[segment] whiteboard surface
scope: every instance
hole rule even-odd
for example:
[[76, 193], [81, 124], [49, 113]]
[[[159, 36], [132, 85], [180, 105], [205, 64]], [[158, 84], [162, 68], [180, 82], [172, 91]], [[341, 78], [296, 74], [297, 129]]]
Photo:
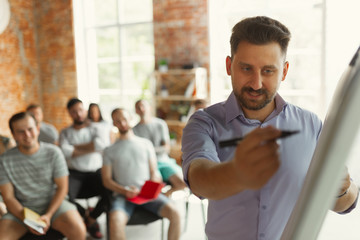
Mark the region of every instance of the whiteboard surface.
[[320, 137], [300, 195], [298, 200], [282, 235], [281, 240], [312, 240], [317, 238], [323, 222], [327, 213], [332, 207], [335, 201], [340, 184], [345, 172], [345, 166], [360, 124], [360, 62], [358, 58], [360, 48], [359, 48], [340, 81], [326, 117]]

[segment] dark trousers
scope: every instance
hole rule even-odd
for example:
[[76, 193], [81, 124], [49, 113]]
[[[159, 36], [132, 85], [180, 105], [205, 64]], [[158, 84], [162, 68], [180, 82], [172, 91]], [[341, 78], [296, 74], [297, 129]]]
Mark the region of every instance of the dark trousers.
[[85, 199], [97, 196], [99, 196], [99, 199], [94, 209], [90, 213], [90, 217], [95, 219], [101, 215], [102, 213], [106, 211], [106, 204], [108, 203], [107, 199], [106, 190], [102, 183], [101, 172], [101, 168], [95, 172], [82, 172], [75, 170], [70, 169], [69, 182], [69, 195], [70, 201], [76, 205], [79, 212], [84, 218], [85, 214], [85, 209], [79, 204], [74, 200], [79, 199]]

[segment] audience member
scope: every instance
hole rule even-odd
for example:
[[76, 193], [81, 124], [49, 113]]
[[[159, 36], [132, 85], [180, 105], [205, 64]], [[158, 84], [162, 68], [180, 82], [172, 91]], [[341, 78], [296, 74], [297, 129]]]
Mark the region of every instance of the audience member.
[[[12, 148], [16, 146], [16, 145], [15, 141], [11, 138], [0, 135], [0, 155], [7, 151], [7, 150]], [[1, 196], [1, 191], [0, 194], [0, 219], [6, 212], [7, 214], [7, 210], [6, 205], [5, 205]]]
[[65, 199], [68, 191], [68, 171], [64, 157], [59, 148], [51, 144], [40, 142], [38, 140], [39, 132], [35, 120], [32, 115], [26, 112], [22, 112], [12, 116], [9, 123], [12, 134], [18, 145], [0, 156], [0, 190], [7, 207], [8, 211], [0, 221], [0, 239], [18, 239], [29, 231], [35, 234], [39, 234], [34, 230], [23, 223], [24, 215], [24, 206], [40, 214], [40, 219], [46, 223], [45, 232], [51, 227], [59, 231], [68, 239], [85, 239], [86, 235], [85, 226], [81, 218], [74, 205]]
[[99, 128], [99, 132], [104, 141], [105, 145], [107, 146], [115, 142], [116, 136], [116, 132], [112, 130], [114, 129], [113, 125], [103, 119], [101, 111], [99, 105], [95, 103], [91, 103], [89, 104], [88, 113], [88, 119], [92, 122], [95, 127]]
[[16, 146], [16, 143], [13, 138], [6, 137], [2, 135], [0, 135], [0, 155], [2, 154], [9, 149], [10, 149]]
[[43, 121], [43, 112], [41, 107], [37, 104], [30, 104], [26, 109], [26, 111], [32, 114], [35, 118], [39, 127], [40, 127], [39, 141], [44, 142], [55, 144], [58, 144], [58, 140], [59, 136], [57, 129], [52, 125], [49, 123]]
[[[134, 135], [130, 125], [130, 114], [126, 111], [122, 109], [115, 109], [112, 113], [113, 124], [119, 129], [120, 136], [117, 142], [104, 150], [104, 162], [102, 170], [102, 174], [104, 185], [114, 193], [112, 201], [112, 205], [110, 213], [110, 239], [125, 239], [125, 227], [136, 205], [126, 200], [137, 195], [140, 189], [146, 180], [161, 181], [161, 178], [156, 167], [157, 163], [154, 148], [151, 142], [148, 140]], [[140, 206], [158, 215], [169, 219], [170, 223], [168, 231], [168, 240], [180, 239], [180, 217], [178, 212], [175, 207], [166, 196], [160, 194], [158, 198]]]
[[7, 209], [6, 206], [3, 201], [1, 196], [1, 192], [0, 194], [0, 220], [1, 218], [1, 217], [7, 213]]
[[164, 120], [157, 118], [152, 115], [149, 103], [145, 100], [138, 100], [135, 105], [136, 112], [140, 117], [140, 121], [133, 129], [134, 133], [138, 136], [148, 139], [152, 142], [155, 148], [157, 159], [158, 164], [158, 168], [161, 174], [164, 181], [171, 183], [171, 188], [164, 195], [169, 196], [175, 191], [180, 190], [185, 188], [187, 186], [183, 180], [181, 167], [176, 163], [175, 159], [169, 157], [168, 154], [170, 150], [170, 139], [168, 126]]
[[[103, 186], [101, 178], [102, 156], [102, 151], [105, 146], [98, 132], [98, 129], [92, 126], [90, 121], [87, 118], [87, 114], [82, 102], [82, 101], [76, 98], [73, 98], [68, 101], [67, 106], [68, 112], [73, 121], [72, 125], [62, 130], [60, 134], [60, 146], [66, 158], [70, 173], [69, 178], [69, 192], [70, 200], [77, 204], [79, 212], [84, 216], [88, 231], [92, 237], [98, 239], [103, 237], [98, 223], [96, 220], [105, 210], [106, 202], [105, 195], [106, 197], [105, 189]], [[79, 197], [80, 193], [89, 196], [100, 196], [100, 197], [94, 209], [89, 213], [79, 204], [74, 200]]]

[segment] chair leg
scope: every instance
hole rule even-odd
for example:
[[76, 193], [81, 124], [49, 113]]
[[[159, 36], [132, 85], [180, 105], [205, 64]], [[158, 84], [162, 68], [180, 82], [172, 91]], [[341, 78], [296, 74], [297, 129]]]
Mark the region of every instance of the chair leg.
[[164, 227], [165, 229], [164, 224], [164, 219], [161, 219], [162, 223], [161, 224], [161, 240], [164, 240]]
[[110, 221], [109, 213], [110, 212], [106, 211], [106, 228], [107, 240], [110, 240], [110, 224], [108, 223], [110, 223], [109, 219]]
[[186, 199], [185, 204], [185, 220], [183, 232], [186, 232], [188, 223], [188, 219], [189, 203], [189, 195]]
[[206, 225], [206, 220], [205, 211], [205, 207], [202, 199], [201, 201], [200, 199], [201, 203], [201, 207], [203, 220], [204, 226]]

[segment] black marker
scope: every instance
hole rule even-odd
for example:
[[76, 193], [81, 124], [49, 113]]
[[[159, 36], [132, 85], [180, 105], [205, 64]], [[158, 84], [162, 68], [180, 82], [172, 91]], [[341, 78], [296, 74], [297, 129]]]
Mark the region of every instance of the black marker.
[[[240, 138], [235, 138], [227, 140], [221, 141], [220, 140], [219, 145], [221, 148], [231, 146], [236, 146], [239, 142], [243, 140], [244, 137], [238, 137]], [[298, 130], [294, 131], [287, 131], [283, 130], [282, 132], [281, 130], [281, 135], [278, 137], [276, 138], [284, 138], [290, 136], [294, 134], [299, 133], [299, 131]]]

